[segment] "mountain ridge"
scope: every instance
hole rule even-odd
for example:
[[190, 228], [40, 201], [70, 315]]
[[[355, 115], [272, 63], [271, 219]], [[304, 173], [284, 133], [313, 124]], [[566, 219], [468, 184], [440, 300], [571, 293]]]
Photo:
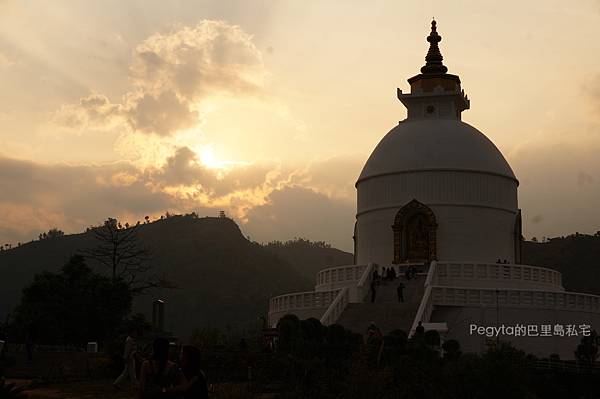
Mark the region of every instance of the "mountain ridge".
[[[347, 259], [352, 259], [352, 255], [335, 249], [325, 248], [315, 249], [309, 258], [270, 249], [266, 246], [248, 240], [234, 220], [224, 217], [197, 217], [190, 215], [177, 215], [137, 226], [140, 243], [151, 250], [151, 260], [152, 272], [164, 276], [176, 285], [177, 289], [155, 289], [150, 294], [136, 297], [132, 311], [144, 313], [150, 319], [152, 301], [159, 298], [166, 301], [165, 325], [177, 334], [188, 336], [194, 328], [213, 327], [251, 323], [266, 315], [269, 297], [294, 291], [311, 290], [314, 285], [314, 272], [302, 269], [316, 262], [321, 265], [312, 268], [323, 268], [329, 259], [333, 259], [343, 263]], [[33, 241], [8, 250], [0, 251], [0, 318], [4, 319], [19, 302], [22, 289], [33, 280], [34, 275], [43, 271], [58, 271], [70, 257], [94, 247], [97, 243], [92, 231]], [[110, 271], [91, 259], [87, 262], [96, 270], [108, 273]], [[328, 256], [330, 252], [335, 253], [335, 257]]]

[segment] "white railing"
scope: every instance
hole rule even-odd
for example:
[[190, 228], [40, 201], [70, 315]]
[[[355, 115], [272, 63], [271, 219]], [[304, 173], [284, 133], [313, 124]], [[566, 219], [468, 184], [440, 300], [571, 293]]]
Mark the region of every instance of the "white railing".
[[600, 362], [595, 361], [591, 364], [582, 364], [575, 361], [554, 360], [546, 359], [540, 359], [534, 361], [530, 363], [529, 367], [540, 370], [559, 370], [564, 372], [579, 373], [588, 373], [592, 372], [596, 373], [600, 372]]
[[[350, 301], [351, 297], [350, 289], [346, 287], [341, 290], [336, 298], [329, 306], [321, 318], [321, 323], [325, 325], [335, 324]], [[372, 275], [375, 265], [373, 264], [369, 264], [362, 269], [362, 273], [357, 282], [356, 287], [352, 287], [355, 293], [356, 299], [362, 301], [367, 294], [372, 280]]]
[[414, 334], [419, 322], [425, 323], [429, 321], [430, 318], [433, 311], [432, 286], [436, 283], [437, 273], [437, 261], [432, 261], [429, 267], [426, 278], [424, 284], [424, 294], [412, 324], [411, 330], [409, 336]]
[[[334, 289], [323, 289], [312, 291], [287, 294], [271, 298], [269, 302], [269, 325], [275, 325], [277, 319], [288, 313], [292, 313], [304, 317], [317, 317], [322, 319], [327, 325], [334, 324], [339, 318], [346, 306], [350, 302], [362, 302], [369, 290], [374, 268], [373, 264], [367, 265], [354, 265], [346, 267], [332, 268], [335, 269], [353, 269], [352, 274], [355, 278], [349, 281], [354, 283], [345, 286], [337, 287]], [[358, 270], [362, 272], [357, 275]]]
[[433, 305], [460, 306], [484, 306], [493, 307], [497, 306], [510, 307], [523, 307], [541, 309], [550, 309], [589, 312], [595, 313], [600, 312], [600, 296], [587, 294], [537, 290], [486, 289], [469, 288], [445, 287], [436, 286], [432, 288], [431, 296]]
[[437, 284], [438, 279], [437, 278], [438, 274], [437, 271], [438, 266], [437, 261], [432, 261], [430, 265], [424, 285], [427, 286], [431, 286], [435, 284]]
[[326, 311], [323, 315], [320, 320], [323, 325], [328, 326], [336, 323], [339, 318], [344, 310], [349, 301], [349, 288], [342, 288], [339, 292], [336, 298], [331, 303]]
[[[424, 324], [429, 322], [435, 305], [446, 306], [487, 306], [520, 307], [540, 309], [573, 310], [585, 312], [600, 312], [600, 296], [578, 293], [565, 292], [562, 286], [561, 274], [554, 270], [541, 267], [525, 265], [454, 262], [437, 262], [432, 262], [425, 281], [425, 291], [411, 329], [413, 335], [420, 320]], [[493, 281], [497, 287], [489, 288], [462, 286], [456, 287], [456, 282], [464, 282], [469, 280], [480, 283], [487, 281]], [[496, 284], [501, 281], [506, 281], [513, 285], [542, 287], [542, 289], [533, 288], [517, 289], [509, 287], [501, 287]], [[521, 281], [525, 284], [514, 284]]]
[[332, 290], [330, 291], [315, 291], [294, 293], [277, 296], [270, 299], [269, 313], [287, 311], [291, 311], [301, 309], [324, 308], [328, 307], [338, 294], [339, 290]]
[[369, 265], [349, 265], [343, 266], [332, 267], [319, 271], [317, 275], [316, 290], [332, 289], [339, 288], [340, 283], [349, 283], [358, 281], [361, 277], [365, 269]]
[[362, 302], [369, 292], [374, 270], [377, 265], [372, 263], [370, 263], [363, 272], [363, 273], [357, 284], [356, 289], [357, 295], [357, 299]]
[[498, 289], [503, 283], [505, 288], [532, 289], [549, 289], [555, 291], [563, 291], [561, 273], [555, 270], [542, 267], [516, 264], [503, 264], [468, 262], [439, 262], [437, 265], [437, 280], [436, 285], [449, 286], [469, 286], [474, 283], [480, 288], [486, 288], [485, 283]]

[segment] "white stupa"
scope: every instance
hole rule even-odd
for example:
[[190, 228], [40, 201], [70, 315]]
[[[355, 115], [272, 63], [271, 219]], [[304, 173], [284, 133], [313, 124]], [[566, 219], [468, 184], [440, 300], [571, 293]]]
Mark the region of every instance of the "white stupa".
[[[481, 132], [461, 120], [461, 113], [471, 107], [458, 76], [447, 73], [438, 45], [441, 40], [434, 20], [427, 40], [430, 44], [421, 73], [409, 79], [410, 93], [405, 94], [398, 88], [398, 98], [407, 109], [407, 117], [385, 135], [367, 161], [357, 181], [357, 212], [354, 232], [355, 264], [323, 269], [317, 276], [316, 291], [283, 295], [270, 300], [269, 321], [273, 327], [284, 314], [293, 313], [301, 318], [316, 317], [326, 324], [338, 323], [362, 333], [370, 321], [375, 321], [384, 332], [399, 328], [413, 332], [420, 321], [428, 329], [437, 329], [445, 339], [458, 339], [465, 351], [483, 351], [497, 336], [490, 337], [490, 327], [504, 328], [499, 339], [511, 341], [526, 351], [542, 356], [556, 353], [565, 358], [572, 358], [574, 349], [584, 334], [600, 327], [600, 296], [564, 292], [559, 271], [521, 264], [521, 216], [517, 196], [518, 180], [498, 148]], [[392, 269], [402, 278], [408, 267], [417, 268], [421, 277], [405, 281], [405, 302], [398, 302], [396, 290], [398, 280], [373, 284], [374, 273]]]
[[498, 259], [520, 262], [521, 223], [517, 200], [517, 179], [501, 153], [486, 136], [470, 125], [461, 121], [461, 113], [469, 108], [469, 101], [461, 88], [459, 76], [447, 74], [438, 46], [441, 37], [437, 34], [434, 20], [431, 34], [427, 39], [431, 44], [420, 74], [409, 79], [411, 93], [404, 94], [398, 89], [398, 98], [408, 109], [408, 117], [391, 130], [381, 141], [368, 159], [356, 184], [358, 193], [357, 218], [355, 233], [355, 252], [358, 263], [378, 263], [428, 261], [439, 259], [458, 261], [483, 261], [494, 262]]

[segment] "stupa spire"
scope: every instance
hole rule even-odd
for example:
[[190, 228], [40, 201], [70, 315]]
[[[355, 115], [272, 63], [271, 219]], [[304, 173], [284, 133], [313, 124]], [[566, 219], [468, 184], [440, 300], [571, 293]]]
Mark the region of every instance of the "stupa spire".
[[442, 64], [443, 57], [439, 49], [438, 44], [443, 38], [437, 33], [436, 26], [436, 22], [434, 18], [431, 23], [431, 32], [427, 39], [430, 44], [429, 49], [425, 58], [427, 64], [421, 68], [421, 73], [426, 74], [443, 74], [447, 72], [448, 68]]
[[462, 90], [460, 79], [457, 75], [447, 73], [448, 69], [442, 64], [443, 59], [438, 46], [442, 38], [437, 32], [435, 18], [431, 23], [431, 32], [427, 38], [430, 45], [425, 59], [426, 63], [421, 69], [419, 74], [408, 79], [410, 86], [410, 93], [403, 93], [399, 88], [397, 92], [398, 98], [408, 110], [408, 119], [461, 119], [461, 112], [470, 108], [470, 102]]

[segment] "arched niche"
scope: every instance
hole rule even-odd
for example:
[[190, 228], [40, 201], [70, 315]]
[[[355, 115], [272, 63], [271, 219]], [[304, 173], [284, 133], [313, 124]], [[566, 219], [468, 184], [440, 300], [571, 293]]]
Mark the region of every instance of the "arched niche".
[[394, 219], [394, 223], [392, 227], [394, 234], [394, 263], [411, 262], [428, 262], [437, 259], [436, 244], [436, 238], [437, 224], [435, 215], [430, 208], [416, 200], [412, 200], [398, 211]]

